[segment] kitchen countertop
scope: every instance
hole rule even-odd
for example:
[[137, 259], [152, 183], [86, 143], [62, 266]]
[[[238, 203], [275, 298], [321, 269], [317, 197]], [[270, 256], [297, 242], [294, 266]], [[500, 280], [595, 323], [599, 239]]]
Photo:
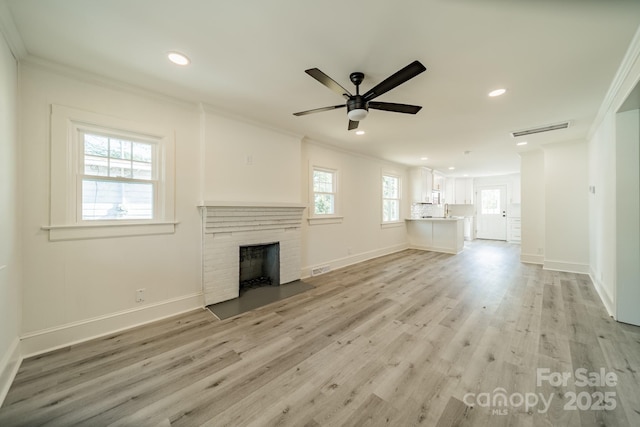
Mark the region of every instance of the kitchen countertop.
[[406, 218], [406, 221], [457, 221], [464, 220], [464, 217], [450, 217], [446, 218], [440, 217], [433, 217], [431, 218]]

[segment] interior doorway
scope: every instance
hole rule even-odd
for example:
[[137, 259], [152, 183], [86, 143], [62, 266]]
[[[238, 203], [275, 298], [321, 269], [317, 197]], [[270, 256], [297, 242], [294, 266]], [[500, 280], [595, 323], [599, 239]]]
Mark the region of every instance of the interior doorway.
[[615, 286], [614, 297], [616, 316], [618, 321], [635, 325], [640, 325], [640, 311], [638, 307], [640, 300], [640, 83], [638, 83], [616, 115], [616, 227]]
[[477, 188], [477, 224], [476, 237], [480, 239], [500, 240], [507, 241], [507, 228], [506, 185], [495, 185], [493, 186], [483, 186]]

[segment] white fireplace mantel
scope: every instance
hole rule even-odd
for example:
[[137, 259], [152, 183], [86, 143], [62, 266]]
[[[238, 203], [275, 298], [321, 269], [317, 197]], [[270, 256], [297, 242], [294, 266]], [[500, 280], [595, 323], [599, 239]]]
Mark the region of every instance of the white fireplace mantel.
[[280, 202], [254, 202], [232, 201], [201, 201], [198, 207], [247, 207], [258, 208], [262, 207], [271, 208], [275, 207], [288, 208], [299, 208], [303, 209], [307, 207], [307, 204]]
[[201, 202], [203, 242], [203, 289], [206, 305], [237, 298], [239, 294], [239, 251], [241, 246], [280, 242], [280, 285], [301, 279], [301, 233], [302, 217], [306, 204], [282, 203], [226, 202]]

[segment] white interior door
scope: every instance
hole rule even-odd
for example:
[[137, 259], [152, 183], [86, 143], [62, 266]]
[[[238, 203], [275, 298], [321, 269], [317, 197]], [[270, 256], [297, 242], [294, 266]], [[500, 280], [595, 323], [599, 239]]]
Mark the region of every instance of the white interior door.
[[477, 187], [477, 238], [481, 239], [502, 240], [507, 240], [507, 233], [506, 186], [502, 185], [495, 186]]

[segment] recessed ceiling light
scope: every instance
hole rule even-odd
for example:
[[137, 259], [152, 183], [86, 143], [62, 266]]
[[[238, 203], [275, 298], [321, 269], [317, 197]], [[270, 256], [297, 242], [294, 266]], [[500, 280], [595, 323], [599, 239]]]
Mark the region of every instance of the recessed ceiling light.
[[356, 131], [356, 134], [359, 135], [364, 135], [365, 133], [365, 131], [363, 130], [360, 130]]
[[452, 166], [447, 169], [451, 170], [455, 170], [455, 167]]
[[169, 60], [175, 64], [183, 66], [189, 65], [191, 63], [190, 62], [189, 58], [182, 54], [177, 52], [169, 52], [167, 56]]
[[421, 157], [420, 160], [424, 160], [422, 161], [428, 160], [428, 157]]
[[467, 177], [468, 177], [468, 174], [465, 174], [462, 176]]
[[502, 88], [491, 91], [488, 95], [488, 96], [492, 97], [496, 97], [502, 95], [506, 92], [506, 89]]
[[515, 145], [519, 146], [523, 146], [528, 144], [528, 142], [526, 141], [523, 141], [519, 142]]

